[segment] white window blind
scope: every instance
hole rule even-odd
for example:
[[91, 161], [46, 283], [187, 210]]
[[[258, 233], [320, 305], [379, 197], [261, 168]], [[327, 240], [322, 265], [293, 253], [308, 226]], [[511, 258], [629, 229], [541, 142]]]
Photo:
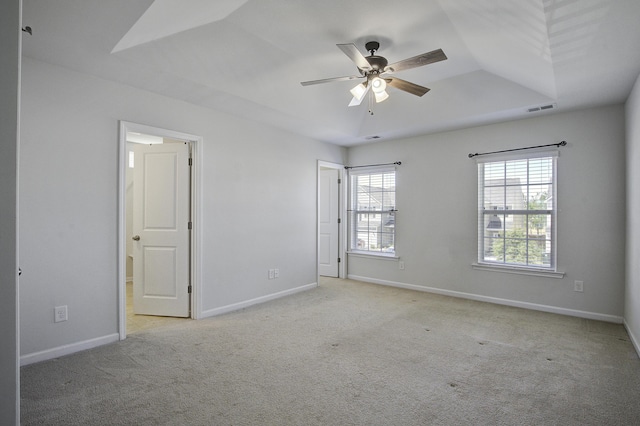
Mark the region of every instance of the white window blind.
[[350, 250], [356, 252], [391, 255], [395, 254], [396, 187], [395, 176], [395, 168], [383, 167], [349, 170], [350, 193], [349, 220], [349, 240]]
[[531, 152], [524, 154], [479, 159], [478, 168], [478, 263], [507, 266], [517, 268], [534, 268], [555, 271], [556, 263], [556, 165], [557, 151], [550, 152]]

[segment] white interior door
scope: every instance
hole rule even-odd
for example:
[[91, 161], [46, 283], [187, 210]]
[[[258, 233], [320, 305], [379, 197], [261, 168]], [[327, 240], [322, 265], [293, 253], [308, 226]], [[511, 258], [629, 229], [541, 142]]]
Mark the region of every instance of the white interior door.
[[338, 261], [339, 245], [339, 170], [335, 169], [320, 169], [319, 188], [319, 250], [318, 263], [319, 275], [324, 276], [335, 277], [339, 277], [339, 265]]
[[169, 143], [154, 145], [135, 145], [134, 150], [133, 246], [133, 301], [134, 313], [150, 315], [185, 317], [190, 315], [189, 273], [190, 263], [189, 255], [190, 185], [189, 148], [188, 143]]

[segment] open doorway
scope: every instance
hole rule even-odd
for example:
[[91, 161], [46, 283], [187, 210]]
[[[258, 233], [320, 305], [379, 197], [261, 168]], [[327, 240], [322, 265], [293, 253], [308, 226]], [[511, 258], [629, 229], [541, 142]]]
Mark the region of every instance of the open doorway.
[[198, 318], [196, 260], [199, 254], [197, 232], [197, 190], [198, 172], [195, 167], [200, 138], [195, 136], [121, 121], [120, 148], [120, 179], [119, 240], [119, 327], [120, 339], [124, 339], [128, 333], [156, 327], [183, 318]]
[[343, 210], [345, 203], [343, 186], [344, 174], [344, 166], [334, 163], [318, 161], [318, 183], [317, 187], [318, 197], [317, 209], [318, 245], [317, 251], [318, 255], [317, 264], [318, 275], [324, 277], [345, 278], [344, 243], [344, 235]]

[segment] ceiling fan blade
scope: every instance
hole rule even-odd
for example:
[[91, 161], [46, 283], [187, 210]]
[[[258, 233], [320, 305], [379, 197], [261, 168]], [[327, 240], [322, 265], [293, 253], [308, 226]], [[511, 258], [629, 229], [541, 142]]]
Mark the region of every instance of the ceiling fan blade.
[[421, 97], [431, 89], [400, 79], [393, 77], [395, 78], [386, 78], [385, 81], [391, 86], [409, 93]]
[[361, 103], [364, 98], [359, 99], [355, 97], [354, 96], [348, 105], [349, 107], [353, 106], [357, 106], [361, 104]]
[[371, 66], [364, 56], [362, 54], [353, 43], [348, 44], [336, 44], [356, 65], [359, 69], [364, 70], [370, 70]]
[[430, 52], [426, 53], [410, 58], [400, 61], [394, 63], [389, 65], [385, 69], [385, 73], [391, 73], [409, 69], [422, 66], [448, 59], [442, 49], [438, 49]]
[[317, 80], [301, 82], [301, 85], [304, 86], [327, 83], [331, 82], [344, 81], [358, 79], [363, 78], [363, 76], [347, 76], [343, 77], [339, 77]]

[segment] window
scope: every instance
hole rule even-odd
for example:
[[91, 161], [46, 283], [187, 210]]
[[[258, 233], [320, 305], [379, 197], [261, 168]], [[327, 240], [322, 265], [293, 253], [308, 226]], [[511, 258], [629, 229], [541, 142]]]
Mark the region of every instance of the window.
[[493, 158], [478, 164], [478, 263], [497, 265], [519, 268], [534, 268], [555, 271], [556, 197], [556, 153], [545, 153], [529, 154], [529, 158], [522, 157], [497, 161]]
[[395, 223], [396, 215], [395, 188], [395, 168], [367, 168], [369, 169], [349, 170], [350, 192], [349, 223], [350, 247], [351, 251], [375, 254], [395, 255]]

